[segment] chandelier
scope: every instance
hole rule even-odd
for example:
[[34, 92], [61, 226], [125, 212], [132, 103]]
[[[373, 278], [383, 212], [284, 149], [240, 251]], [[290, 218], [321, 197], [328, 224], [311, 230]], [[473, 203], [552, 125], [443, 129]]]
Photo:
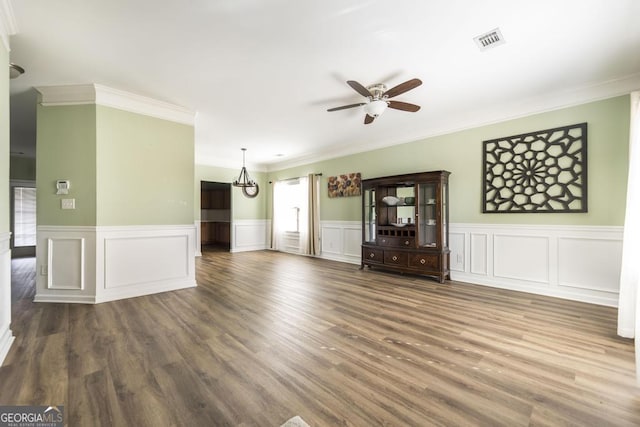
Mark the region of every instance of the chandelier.
[[246, 148], [241, 148], [243, 155], [243, 161], [241, 170], [237, 179], [233, 181], [232, 185], [236, 187], [246, 188], [251, 187], [256, 187], [257, 185], [255, 181], [251, 179], [245, 166], [245, 156]]

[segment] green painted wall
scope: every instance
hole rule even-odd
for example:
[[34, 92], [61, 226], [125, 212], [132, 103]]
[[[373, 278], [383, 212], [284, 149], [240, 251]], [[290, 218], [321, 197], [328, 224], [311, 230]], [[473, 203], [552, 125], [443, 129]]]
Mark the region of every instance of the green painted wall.
[[0, 234], [10, 232], [9, 207], [10, 203], [9, 194], [9, 170], [10, 148], [10, 135], [9, 128], [10, 124], [9, 115], [9, 97], [10, 93], [9, 82], [9, 54], [5, 48], [3, 43], [0, 42], [0, 205], [4, 207], [0, 211]]
[[[308, 173], [323, 173], [321, 197], [321, 219], [355, 221], [361, 220], [361, 203], [358, 197], [329, 199], [326, 191], [327, 177], [350, 172], [362, 172], [363, 179], [398, 174], [444, 169], [450, 171], [450, 221], [458, 223], [526, 224], [589, 225], [623, 225], [628, 164], [629, 96], [622, 96], [595, 102], [539, 114], [426, 139], [401, 145], [338, 158], [270, 173], [267, 178], [274, 181], [304, 175]], [[588, 122], [588, 194], [589, 213], [579, 214], [481, 214], [482, 186], [482, 141], [502, 137], [583, 122]], [[264, 212], [267, 218], [270, 214], [270, 199]]]
[[[37, 225], [96, 226], [131, 225], [160, 225], [193, 224], [193, 205], [194, 147], [193, 127], [107, 107], [92, 105], [37, 107]], [[70, 193], [66, 196], [55, 195], [55, 182], [59, 179], [68, 179], [71, 183]], [[62, 210], [60, 204], [62, 198], [75, 198], [76, 210]]]
[[103, 226], [120, 225], [170, 225], [194, 223], [194, 194], [192, 190], [194, 175], [194, 127], [104, 106], [97, 106], [96, 128], [97, 132], [97, 225]]
[[[96, 105], [58, 106], [45, 107], [37, 105], [37, 152], [36, 159], [37, 181], [37, 225], [82, 226], [96, 226]], [[67, 196], [56, 195], [56, 182], [60, 179], [70, 179], [70, 192]], [[76, 210], [61, 210], [61, 198], [74, 198]]]
[[[266, 219], [266, 204], [269, 197], [269, 187], [265, 173], [249, 171], [250, 176], [258, 183], [260, 190], [258, 194], [255, 198], [248, 198], [243, 195], [241, 189], [232, 187], [231, 202], [232, 202], [231, 215], [234, 220]], [[201, 181], [206, 181], [224, 183], [231, 183], [238, 175], [241, 167], [240, 163], [237, 169], [232, 169], [202, 165], [195, 165], [195, 179], [194, 192], [195, 206], [194, 217], [200, 220], [200, 185]]]
[[11, 156], [10, 161], [10, 178], [16, 180], [30, 180], [35, 181], [36, 177], [36, 162], [35, 158]]

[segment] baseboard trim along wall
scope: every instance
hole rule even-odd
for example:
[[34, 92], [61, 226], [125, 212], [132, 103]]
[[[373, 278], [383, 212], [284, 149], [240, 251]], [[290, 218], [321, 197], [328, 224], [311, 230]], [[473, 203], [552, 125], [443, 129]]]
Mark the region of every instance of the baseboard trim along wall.
[[156, 226], [67, 227], [63, 226], [37, 226], [37, 244], [36, 257], [37, 273], [35, 302], [98, 303], [134, 297], [196, 286], [195, 269], [196, 227], [191, 225], [164, 225]]
[[[452, 223], [450, 227], [450, 259], [452, 280], [514, 290], [616, 307], [618, 300], [623, 228], [607, 226], [560, 226], [474, 224]], [[321, 226], [321, 258], [360, 265], [361, 222], [357, 221], [322, 221]]]
[[11, 324], [11, 261], [10, 236], [10, 232], [4, 232], [0, 234], [0, 366], [2, 365], [15, 338], [10, 328]]

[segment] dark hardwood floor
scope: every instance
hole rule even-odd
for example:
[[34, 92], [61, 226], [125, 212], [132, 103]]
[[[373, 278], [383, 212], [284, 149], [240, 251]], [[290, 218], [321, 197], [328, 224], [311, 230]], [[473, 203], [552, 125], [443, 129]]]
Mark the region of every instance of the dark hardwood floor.
[[616, 309], [454, 282], [441, 285], [427, 279], [358, 269], [353, 265], [266, 251], [242, 253], [210, 252], [197, 260], [197, 288], [95, 305], [33, 303], [34, 259], [13, 261], [13, 331], [17, 338], [0, 372], [0, 404], [64, 404], [68, 426], [277, 426], [296, 414], [313, 426], [535, 426], [640, 426], [640, 391], [635, 385], [632, 341], [616, 337]]

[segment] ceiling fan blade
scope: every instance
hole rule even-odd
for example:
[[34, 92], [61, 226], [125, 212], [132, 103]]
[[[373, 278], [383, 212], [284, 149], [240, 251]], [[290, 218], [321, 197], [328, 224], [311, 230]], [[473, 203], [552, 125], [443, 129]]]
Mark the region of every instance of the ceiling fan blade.
[[373, 122], [375, 118], [373, 117], [368, 114], [365, 116], [364, 123], [365, 124], [369, 124]]
[[386, 91], [383, 95], [384, 97], [385, 95], [389, 98], [391, 98], [399, 95], [417, 87], [421, 85], [422, 81], [416, 78], [407, 81], [396, 86]]
[[396, 101], [390, 100], [392, 101], [388, 101], [388, 107], [390, 108], [411, 112], [417, 112], [421, 107], [417, 105], [403, 102]]
[[365, 97], [370, 97], [372, 96], [371, 92], [359, 83], [355, 81], [347, 81], [347, 84], [353, 88], [354, 90], [360, 94]]
[[326, 111], [331, 112], [345, 109], [357, 107], [367, 104], [365, 103], [356, 103], [358, 104], [353, 104], [337, 107], [331, 108]]

